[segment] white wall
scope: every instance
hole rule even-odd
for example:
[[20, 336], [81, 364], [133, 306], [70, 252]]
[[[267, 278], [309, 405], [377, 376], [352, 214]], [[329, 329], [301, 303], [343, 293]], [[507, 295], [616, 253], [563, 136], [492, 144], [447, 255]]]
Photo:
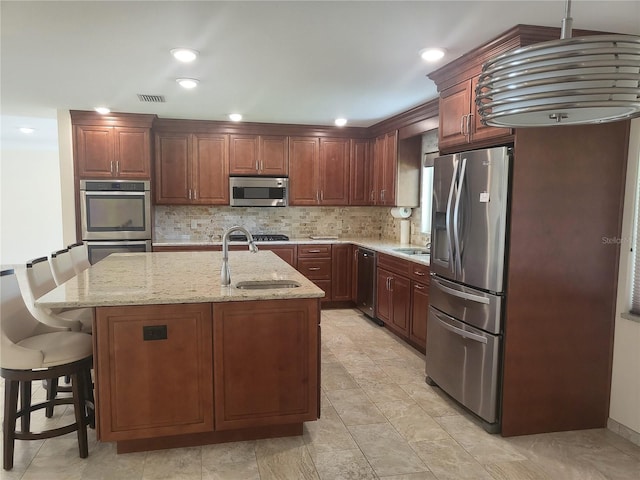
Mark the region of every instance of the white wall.
[[609, 418], [616, 423], [609, 422], [611, 428], [636, 443], [640, 442], [640, 322], [623, 317], [629, 309], [630, 304], [632, 248], [633, 231], [635, 211], [635, 194], [637, 190], [640, 159], [640, 119], [634, 119], [632, 123], [625, 195], [618, 289], [617, 309], [616, 316], [610, 410]]
[[[30, 259], [46, 255], [65, 246], [62, 233], [62, 217], [61, 190], [58, 147], [55, 137], [51, 138], [49, 129], [56, 131], [56, 123], [54, 119], [31, 121], [14, 117], [2, 117], [3, 133], [0, 151], [0, 264], [7, 265], [23, 263]], [[29, 136], [20, 137], [17, 128], [26, 123], [38, 125], [35, 132]]]

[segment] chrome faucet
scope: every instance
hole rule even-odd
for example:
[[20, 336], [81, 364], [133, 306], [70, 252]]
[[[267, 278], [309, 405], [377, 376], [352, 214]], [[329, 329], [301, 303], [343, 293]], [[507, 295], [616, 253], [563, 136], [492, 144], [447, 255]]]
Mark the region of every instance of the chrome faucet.
[[252, 253], [257, 253], [258, 249], [250, 232], [243, 227], [239, 226], [233, 226], [225, 232], [222, 240], [223, 246], [223, 255], [221, 273], [221, 285], [225, 286], [231, 284], [231, 275], [228, 260], [228, 246], [230, 234], [236, 231], [239, 231], [245, 234], [247, 238], [249, 249]]

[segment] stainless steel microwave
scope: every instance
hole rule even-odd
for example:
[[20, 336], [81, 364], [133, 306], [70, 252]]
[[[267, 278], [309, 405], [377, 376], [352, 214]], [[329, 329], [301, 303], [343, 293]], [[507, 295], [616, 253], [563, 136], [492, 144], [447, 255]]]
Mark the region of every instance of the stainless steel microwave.
[[230, 195], [230, 206], [285, 207], [288, 203], [288, 178], [280, 177], [230, 177], [229, 181]]

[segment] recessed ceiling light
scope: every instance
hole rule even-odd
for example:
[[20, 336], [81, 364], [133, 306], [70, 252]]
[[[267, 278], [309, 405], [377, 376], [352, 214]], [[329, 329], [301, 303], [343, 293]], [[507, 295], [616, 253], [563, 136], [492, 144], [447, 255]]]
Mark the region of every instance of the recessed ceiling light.
[[346, 125], [347, 123], [347, 119], [343, 118], [337, 118], [334, 123], [336, 124], [334, 125], [341, 127]]
[[419, 53], [422, 59], [428, 62], [435, 62], [443, 58], [445, 54], [445, 50], [440, 48], [424, 48]]
[[106, 114], [110, 113], [110, 109], [105, 107], [96, 107], [95, 110], [97, 113], [102, 114]]
[[237, 113], [231, 113], [233, 114], [229, 114], [228, 116], [231, 121], [238, 122], [242, 120], [242, 115]]
[[197, 58], [198, 52], [194, 50], [185, 48], [175, 48], [169, 52], [178, 60], [182, 62], [187, 63], [191, 62]]
[[30, 127], [21, 127], [20, 126], [19, 131], [25, 134], [30, 134], [34, 133], [35, 129]]
[[191, 89], [195, 88], [198, 84], [200, 80], [188, 78], [178, 78], [180, 79], [176, 79], [177, 83], [181, 86], [186, 89]]

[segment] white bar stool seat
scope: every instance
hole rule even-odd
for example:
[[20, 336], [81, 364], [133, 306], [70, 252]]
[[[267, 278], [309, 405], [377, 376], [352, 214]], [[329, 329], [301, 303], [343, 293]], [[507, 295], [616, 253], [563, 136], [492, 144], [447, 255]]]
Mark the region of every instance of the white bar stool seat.
[[[71, 331], [43, 324], [31, 315], [24, 302], [14, 270], [5, 270], [0, 273], [1, 310], [0, 315], [0, 376], [4, 378], [5, 394], [3, 425], [3, 469], [10, 470], [13, 466], [15, 440], [36, 440], [54, 437], [77, 431], [79, 454], [82, 459], [88, 456], [87, 426], [94, 423], [93, 393], [91, 388], [92, 337], [84, 333]], [[32, 412], [62, 404], [74, 404], [74, 423], [39, 432], [30, 432], [30, 418]], [[73, 394], [71, 398], [51, 398], [35, 405], [31, 405], [31, 383], [35, 380], [56, 380], [61, 376], [70, 376]], [[18, 417], [20, 421], [20, 430], [16, 430]], [[18, 411], [19, 394], [21, 398], [21, 407]]]

